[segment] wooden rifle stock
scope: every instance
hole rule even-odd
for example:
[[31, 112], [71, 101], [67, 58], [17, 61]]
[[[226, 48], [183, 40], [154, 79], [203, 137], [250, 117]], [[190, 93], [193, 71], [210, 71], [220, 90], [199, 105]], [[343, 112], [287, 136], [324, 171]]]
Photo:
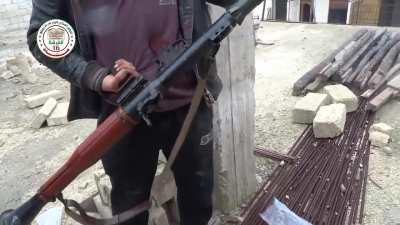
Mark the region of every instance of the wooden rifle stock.
[[61, 194], [62, 190], [66, 187], [81, 173], [93, 165], [110, 149], [112, 145], [116, 143], [129, 132], [132, 131], [139, 122], [133, 119], [120, 108], [112, 114], [82, 143], [78, 147], [70, 158], [40, 189], [38, 193], [39, 197], [45, 202], [54, 201], [57, 195]]

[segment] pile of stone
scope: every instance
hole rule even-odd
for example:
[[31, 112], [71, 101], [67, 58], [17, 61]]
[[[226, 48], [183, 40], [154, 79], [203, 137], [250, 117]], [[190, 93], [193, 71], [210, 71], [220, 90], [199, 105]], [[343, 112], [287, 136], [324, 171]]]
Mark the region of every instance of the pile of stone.
[[313, 126], [314, 134], [316, 138], [333, 138], [339, 136], [343, 133], [346, 121], [347, 113], [356, 111], [359, 105], [358, 97], [348, 88], [343, 85], [340, 84], [336, 85], [329, 85], [324, 87], [322, 93], [309, 93], [304, 97], [298, 101], [293, 110], [293, 122], [303, 124], [312, 124]]
[[49, 126], [56, 126], [68, 124], [67, 115], [69, 103], [65, 102], [59, 103], [56, 100], [61, 99], [65, 96], [61, 91], [57, 90], [51, 90], [53, 91], [46, 92], [38, 95], [26, 97], [24, 101], [27, 107], [31, 109], [37, 108], [41, 106], [40, 110], [32, 120], [30, 126], [35, 129], [40, 129], [45, 123]]
[[0, 77], [6, 80], [9, 80], [16, 77], [22, 76], [27, 82], [31, 83], [35, 83], [38, 79], [38, 77], [33, 70], [33, 67], [40, 65], [33, 58], [30, 54], [19, 54], [5, 60], [5, 62], [1, 63], [0, 66]]

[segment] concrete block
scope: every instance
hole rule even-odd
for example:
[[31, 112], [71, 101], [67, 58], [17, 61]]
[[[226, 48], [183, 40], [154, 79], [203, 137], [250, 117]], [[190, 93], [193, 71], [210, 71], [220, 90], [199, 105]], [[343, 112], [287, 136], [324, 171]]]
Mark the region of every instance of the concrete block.
[[28, 97], [24, 99], [24, 101], [26, 104], [28, 108], [35, 108], [42, 105], [50, 98], [60, 99], [63, 97], [63, 93], [61, 91], [57, 90], [53, 90], [53, 91], [46, 92], [38, 95]]
[[333, 85], [325, 86], [323, 90], [323, 92], [328, 94], [330, 96], [333, 103], [342, 103], [346, 105], [346, 108], [347, 112], [352, 112], [357, 110], [359, 105], [359, 101], [358, 98], [350, 89], [343, 85], [339, 84], [340, 85]]
[[31, 123], [31, 127], [37, 129], [39, 129], [51, 114], [53, 112], [57, 105], [57, 100], [53, 98], [49, 98], [44, 105], [40, 110]]
[[303, 98], [297, 102], [292, 112], [293, 118], [293, 122], [298, 123], [308, 124], [312, 124], [315, 117], [320, 107], [326, 105], [330, 103], [330, 99], [328, 95], [326, 94], [313, 93], [309, 93]]
[[371, 143], [371, 145], [378, 147], [383, 147], [387, 145], [390, 141], [390, 136], [387, 134], [381, 132], [375, 131], [371, 131], [369, 135], [369, 139]]
[[69, 103], [59, 103], [50, 116], [47, 120], [48, 127], [49, 126], [54, 126], [63, 125], [68, 123], [67, 116], [68, 111]]
[[339, 104], [334, 104], [326, 106], [322, 106], [318, 112], [314, 120], [313, 125], [314, 134], [316, 138], [333, 138], [338, 136], [342, 134], [344, 130], [346, 119], [346, 106], [341, 103]]
[[387, 124], [383, 123], [376, 123], [375, 125], [374, 123], [370, 129], [372, 131], [376, 131], [384, 133], [388, 135], [392, 135], [391, 134], [393, 131], [395, 129]]

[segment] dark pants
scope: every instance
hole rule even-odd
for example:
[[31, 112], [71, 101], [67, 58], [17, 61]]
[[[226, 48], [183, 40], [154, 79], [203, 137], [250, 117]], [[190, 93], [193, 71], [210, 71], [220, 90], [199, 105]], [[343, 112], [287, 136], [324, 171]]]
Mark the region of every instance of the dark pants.
[[[164, 154], [168, 157], [189, 108], [186, 106], [173, 111], [160, 113], [154, 113], [150, 115], [152, 126], [148, 126], [143, 122], [136, 129], [117, 144], [103, 159], [103, 163], [106, 173], [111, 177], [112, 189], [111, 196], [113, 213], [118, 214], [144, 201], [149, 199], [152, 185], [158, 161], [159, 149], [163, 150]], [[194, 120], [190, 131], [172, 169], [174, 174], [178, 190], [178, 202], [181, 219], [181, 225], [206, 225], [211, 217], [212, 211], [213, 167], [212, 111], [206, 104], [202, 103]], [[146, 212], [125, 224], [129, 225], [148, 225], [148, 213]], [[102, 114], [109, 114], [110, 109]]]

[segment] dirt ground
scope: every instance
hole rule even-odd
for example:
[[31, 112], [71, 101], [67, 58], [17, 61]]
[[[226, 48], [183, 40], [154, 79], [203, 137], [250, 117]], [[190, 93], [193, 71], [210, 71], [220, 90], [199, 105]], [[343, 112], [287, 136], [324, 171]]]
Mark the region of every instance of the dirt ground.
[[[37, 67], [35, 71], [40, 79], [32, 85], [22, 77], [18, 77], [7, 80], [0, 79], [0, 209], [13, 208], [32, 195], [39, 186], [70, 155], [78, 144], [94, 129], [96, 124], [94, 120], [84, 120], [72, 122], [67, 125], [56, 127], [47, 127], [37, 130], [29, 128], [29, 123], [37, 111], [26, 108], [23, 102], [24, 96], [43, 92], [54, 89], [62, 90], [66, 96], [62, 101], [68, 101], [68, 84], [47, 70]], [[305, 127], [291, 123], [291, 110], [298, 98], [291, 96], [291, 88], [293, 83], [303, 74], [337, 47], [357, 29], [356, 27], [325, 25], [290, 24], [282, 23], [262, 23], [260, 28], [257, 32], [257, 38], [267, 45], [258, 44], [256, 52], [256, 83], [255, 87], [257, 107], [256, 112], [256, 145], [285, 153]], [[371, 225], [381, 224], [391, 225], [400, 223], [400, 178], [400, 118], [398, 114], [400, 107], [400, 102], [396, 101], [386, 106], [378, 115], [377, 120], [388, 123], [396, 128], [390, 150], [374, 149], [371, 157], [370, 172], [370, 179], [368, 185], [365, 225]], [[102, 167], [98, 164], [79, 177], [66, 191], [65, 195], [80, 200], [91, 195], [95, 190], [92, 172]], [[18, 31], [6, 34], [0, 34], [0, 62], [17, 52], [27, 52], [23, 39], [24, 31]], [[257, 158], [257, 179], [260, 184], [267, 179], [276, 163], [262, 158]]]

